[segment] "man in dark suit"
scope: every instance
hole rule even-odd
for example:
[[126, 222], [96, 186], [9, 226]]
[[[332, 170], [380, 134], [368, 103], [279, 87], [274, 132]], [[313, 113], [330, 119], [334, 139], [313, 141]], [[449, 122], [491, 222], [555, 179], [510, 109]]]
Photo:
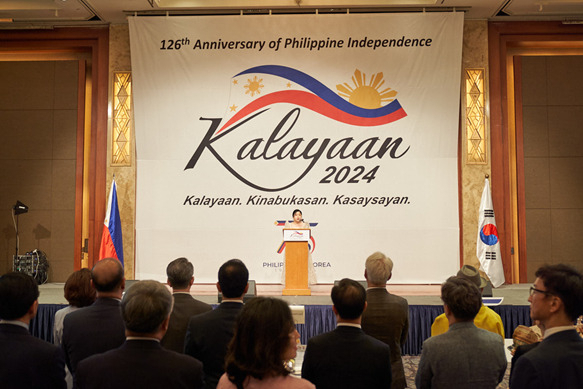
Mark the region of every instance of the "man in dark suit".
[[31, 389], [44, 388], [66, 388], [64, 364], [64, 357], [60, 348], [32, 336], [29, 332], [29, 322], [37, 314], [39, 290], [36, 281], [29, 275], [13, 272], [0, 277], [0, 387], [5, 388]]
[[458, 276], [452, 276], [441, 286], [441, 297], [443, 301], [445, 314], [448, 320], [448, 330], [443, 334], [431, 337], [424, 341], [420, 360], [415, 380], [417, 389], [438, 388], [495, 388], [503, 379], [507, 366], [503, 340], [499, 335], [476, 326], [474, 320], [482, 305], [481, 293], [476, 284], [464, 277]]
[[577, 317], [583, 313], [583, 274], [569, 266], [561, 264], [543, 266], [536, 271], [534, 284], [530, 289], [530, 315], [533, 320], [539, 320], [539, 325], [544, 331], [543, 340], [536, 347], [520, 356], [515, 360], [510, 379], [510, 385], [512, 389], [532, 388], [581, 388], [583, 381], [583, 341], [576, 330], [574, 323]]
[[111, 258], [105, 258], [96, 263], [92, 270], [92, 283], [97, 292], [97, 299], [92, 305], [82, 308], [67, 315], [64, 320], [62, 343], [65, 354], [65, 359], [70, 371], [74, 375], [78, 363], [89, 356], [100, 353], [119, 347], [125, 340], [125, 329], [120, 310], [120, 302], [125, 286], [125, 281], [123, 267], [117, 259]]
[[183, 354], [186, 331], [190, 317], [202, 313], [212, 310], [212, 306], [193, 298], [190, 293], [190, 289], [194, 281], [194, 266], [185, 258], [178, 258], [171, 262], [167, 267], [166, 271], [168, 284], [172, 287], [174, 303], [168, 329], [165, 335], [161, 340], [161, 344], [164, 348], [178, 352]]
[[126, 341], [121, 347], [85, 359], [79, 363], [75, 376], [75, 386], [80, 389], [103, 388], [115, 389], [138, 388], [203, 388], [202, 363], [193, 358], [162, 348], [160, 341], [168, 328], [173, 297], [164, 285], [156, 281], [139, 281], [126, 291], [121, 303], [121, 310], [126, 329]]
[[318, 389], [328, 389], [349, 388], [353, 389], [384, 388], [391, 388], [391, 375], [390, 348], [384, 343], [364, 333], [360, 326], [362, 314], [366, 307], [366, 291], [358, 282], [348, 279], [344, 279], [333, 287], [331, 294], [333, 304], [333, 308], [338, 324], [337, 328], [333, 331], [313, 337], [308, 342], [302, 367], [302, 377], [315, 384]]
[[389, 346], [391, 351], [392, 383], [391, 389], [401, 389], [407, 387], [401, 353], [401, 349], [407, 338], [409, 323], [408, 303], [404, 298], [389, 293], [386, 288], [386, 284], [392, 275], [393, 261], [380, 252], [376, 252], [368, 257], [365, 264], [365, 277], [368, 285], [367, 292], [367, 307], [362, 316], [362, 328], [365, 333], [383, 342]]
[[224, 361], [228, 345], [233, 336], [236, 318], [243, 306], [243, 296], [247, 293], [249, 273], [244, 263], [237, 259], [232, 259], [223, 264], [219, 269], [217, 287], [218, 291], [222, 293], [223, 299], [221, 303], [215, 310], [194, 316], [189, 320], [185, 343], [185, 353], [194, 357], [203, 362], [205, 378], [205, 388], [216, 388], [219, 379], [224, 372]]

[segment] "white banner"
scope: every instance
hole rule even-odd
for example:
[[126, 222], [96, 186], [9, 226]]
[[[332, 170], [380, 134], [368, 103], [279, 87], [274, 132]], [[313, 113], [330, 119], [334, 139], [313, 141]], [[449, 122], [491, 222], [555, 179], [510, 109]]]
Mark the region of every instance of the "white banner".
[[318, 282], [327, 284], [344, 277], [363, 279], [365, 257], [378, 250], [394, 259], [393, 283], [440, 283], [459, 269], [459, 235], [457, 154], [463, 13], [416, 14], [304, 15], [196, 17], [130, 17], [130, 23], [137, 157], [136, 279], [166, 280], [165, 267], [174, 257], [185, 256], [194, 263], [197, 282], [216, 282], [218, 266], [230, 258], [241, 258], [248, 266], [251, 278], [261, 283], [280, 283], [283, 262], [282, 227], [298, 207], [312, 230], [311, 250]]

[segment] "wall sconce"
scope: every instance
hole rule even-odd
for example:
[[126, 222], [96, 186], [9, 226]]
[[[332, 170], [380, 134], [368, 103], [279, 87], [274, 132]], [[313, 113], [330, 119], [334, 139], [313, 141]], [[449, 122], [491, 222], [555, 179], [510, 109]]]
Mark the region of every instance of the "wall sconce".
[[131, 130], [133, 118], [132, 115], [132, 83], [131, 72], [113, 72], [113, 114], [112, 137], [112, 166], [131, 166]]
[[485, 109], [485, 83], [484, 76], [485, 70], [480, 68], [465, 68], [465, 102], [466, 124], [466, 141], [467, 147], [466, 164], [487, 164], [486, 122]]

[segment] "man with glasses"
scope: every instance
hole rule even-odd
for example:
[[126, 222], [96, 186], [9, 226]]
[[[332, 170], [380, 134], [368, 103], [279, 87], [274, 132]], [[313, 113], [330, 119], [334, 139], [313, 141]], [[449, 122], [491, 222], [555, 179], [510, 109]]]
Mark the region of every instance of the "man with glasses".
[[544, 331], [544, 337], [540, 345], [522, 355], [516, 360], [510, 380], [510, 387], [514, 389], [527, 388], [580, 388], [583, 384], [583, 341], [574, 327], [574, 322], [579, 315], [583, 313], [583, 276], [580, 272], [569, 266], [561, 264], [543, 266], [535, 272], [536, 280], [530, 290], [530, 315], [533, 320], [539, 320], [541, 326]]

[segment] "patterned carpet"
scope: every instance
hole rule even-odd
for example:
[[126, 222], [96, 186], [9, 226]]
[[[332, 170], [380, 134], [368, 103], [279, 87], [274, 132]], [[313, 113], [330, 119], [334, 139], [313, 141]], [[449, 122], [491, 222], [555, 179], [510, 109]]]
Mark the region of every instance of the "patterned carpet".
[[[420, 356], [404, 356], [403, 361], [407, 383], [408, 388], [415, 388], [415, 377], [417, 370], [420, 358]], [[509, 387], [508, 380], [509, 382], [510, 364], [509, 362], [503, 381], [497, 386], [497, 389], [506, 389]]]

